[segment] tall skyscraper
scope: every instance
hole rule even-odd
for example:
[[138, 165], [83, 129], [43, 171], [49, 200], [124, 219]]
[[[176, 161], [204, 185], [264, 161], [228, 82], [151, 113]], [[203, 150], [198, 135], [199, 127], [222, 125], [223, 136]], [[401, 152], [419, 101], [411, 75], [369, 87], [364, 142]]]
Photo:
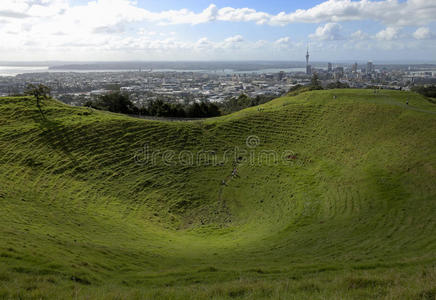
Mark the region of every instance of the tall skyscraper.
[[371, 74], [374, 70], [374, 66], [372, 62], [370, 60], [368, 63], [367, 61], [367, 66], [366, 70], [367, 74]]
[[328, 71], [329, 73], [332, 72], [333, 68], [332, 67], [332, 63], [329, 62], [328, 65]]
[[352, 67], [352, 72], [356, 73], [357, 71], [358, 66], [357, 62], [353, 64]]

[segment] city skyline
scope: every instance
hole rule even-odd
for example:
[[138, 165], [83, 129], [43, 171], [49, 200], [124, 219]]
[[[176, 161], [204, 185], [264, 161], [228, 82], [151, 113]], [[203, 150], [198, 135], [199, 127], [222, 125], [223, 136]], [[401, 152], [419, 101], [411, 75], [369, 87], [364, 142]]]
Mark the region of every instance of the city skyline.
[[319, 62], [364, 61], [410, 61], [431, 62], [436, 61], [436, 5], [422, 0], [394, 1], [390, 0], [374, 1], [331, 0], [325, 1], [285, 1], [281, 0], [244, 2], [240, 1], [180, 1], [166, 0], [157, 2], [121, 0], [74, 1], [64, 0], [5, 0], [0, 10], [0, 38], [4, 41], [0, 47], [0, 54], [3, 61], [193, 61], [233, 61], [237, 60], [304, 61], [307, 44], [310, 40], [311, 61]]

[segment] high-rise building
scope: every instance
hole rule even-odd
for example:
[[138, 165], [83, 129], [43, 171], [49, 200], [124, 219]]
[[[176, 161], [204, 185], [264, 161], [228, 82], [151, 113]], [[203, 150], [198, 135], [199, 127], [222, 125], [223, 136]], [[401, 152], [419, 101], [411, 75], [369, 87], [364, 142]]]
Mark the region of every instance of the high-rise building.
[[373, 73], [374, 71], [374, 66], [372, 62], [370, 60], [368, 63], [367, 61], [366, 73], [369, 74]]
[[357, 71], [358, 65], [356, 61], [352, 66], [352, 71], [353, 73], [357, 73]]
[[336, 67], [334, 70], [334, 78], [337, 79], [341, 79], [344, 75], [344, 68], [342, 67]]
[[309, 63], [309, 57], [310, 59], [309, 50], [309, 46], [307, 47], [306, 60], [306, 74], [311, 75], [312, 73], [312, 69], [310, 64]]
[[332, 67], [332, 63], [329, 62], [328, 65], [328, 71], [329, 73], [332, 72], [333, 68]]

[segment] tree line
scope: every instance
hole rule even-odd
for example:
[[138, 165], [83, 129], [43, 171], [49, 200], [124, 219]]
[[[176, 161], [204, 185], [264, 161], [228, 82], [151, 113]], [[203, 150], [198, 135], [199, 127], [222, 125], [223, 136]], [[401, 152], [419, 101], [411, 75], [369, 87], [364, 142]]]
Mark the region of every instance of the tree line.
[[253, 98], [250, 97], [242, 93], [240, 96], [227, 99], [219, 104], [219, 107], [223, 114], [229, 114], [246, 108], [255, 106], [263, 104], [277, 98], [277, 96], [273, 95], [259, 95]]
[[323, 87], [319, 78], [317, 73], [313, 74], [311, 79], [311, 83], [307, 85], [304, 85], [298, 84], [291, 88], [287, 94], [289, 96], [294, 96], [304, 92], [316, 90], [342, 89], [350, 88], [349, 84], [341, 82], [338, 79], [336, 82], [332, 82]]
[[191, 104], [169, 103], [159, 99], [151, 101], [140, 107], [135, 106], [130, 100], [128, 95], [120, 92], [114, 92], [108, 94], [99, 96], [97, 99], [88, 101], [84, 104], [86, 106], [101, 110], [104, 110], [117, 113], [146, 116], [185, 118], [203, 118], [220, 116], [221, 114], [219, 107], [216, 104], [208, 102], [195, 103]]
[[182, 118], [203, 118], [214, 117], [235, 112], [247, 108], [263, 104], [277, 98], [277, 96], [271, 95], [260, 95], [253, 98], [243, 94], [237, 97], [228, 98], [222, 102], [217, 104], [206, 101], [190, 103], [190, 104], [171, 103], [160, 99], [151, 101], [141, 107], [137, 107], [129, 98], [129, 95], [121, 92], [115, 92], [102, 95], [93, 100], [87, 101], [84, 105], [95, 109], [108, 111], [117, 113], [146, 116]]
[[420, 94], [427, 97], [432, 98], [436, 98], [436, 85], [432, 85], [428, 86], [413, 86], [411, 90]]

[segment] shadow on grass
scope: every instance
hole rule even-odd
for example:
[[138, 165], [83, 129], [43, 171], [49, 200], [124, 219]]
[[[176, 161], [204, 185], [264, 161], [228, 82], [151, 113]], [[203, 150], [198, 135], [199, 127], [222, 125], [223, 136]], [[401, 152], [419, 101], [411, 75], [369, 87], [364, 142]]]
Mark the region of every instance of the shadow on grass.
[[65, 128], [62, 123], [63, 122], [48, 119], [47, 115], [43, 111], [41, 106], [38, 106], [39, 114], [33, 117], [34, 121], [39, 124], [42, 131], [41, 138], [53, 149], [58, 149], [62, 151], [70, 160], [76, 167], [79, 163], [72, 153], [71, 149], [71, 145], [73, 145], [73, 141], [69, 132]]

